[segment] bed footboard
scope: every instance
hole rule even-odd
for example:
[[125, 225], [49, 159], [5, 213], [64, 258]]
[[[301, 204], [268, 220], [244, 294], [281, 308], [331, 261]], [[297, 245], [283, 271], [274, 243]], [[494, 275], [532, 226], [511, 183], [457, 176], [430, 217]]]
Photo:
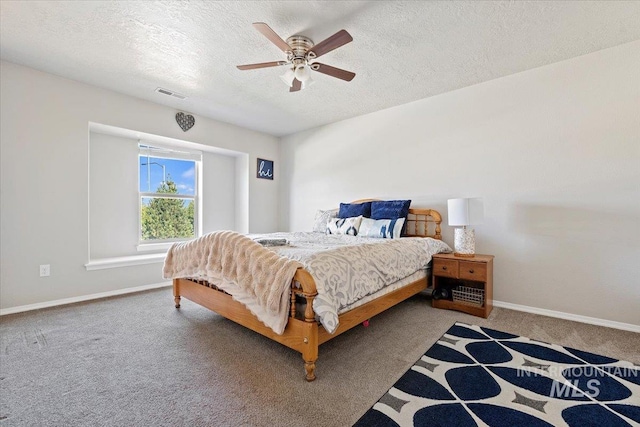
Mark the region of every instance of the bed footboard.
[[[229, 295], [208, 282], [181, 278], [173, 279], [173, 291], [175, 308], [180, 308], [180, 300], [184, 297], [250, 329], [301, 353], [304, 363], [306, 381], [313, 381], [316, 377], [315, 372], [319, 343], [318, 339], [319, 333], [313, 310], [313, 300], [317, 294], [315, 282], [309, 273], [300, 267], [296, 272], [292, 281], [291, 290], [291, 308], [287, 325], [282, 335], [277, 334], [259, 320], [242, 304], [235, 300]], [[303, 319], [296, 317], [295, 304], [296, 294], [306, 299], [306, 307]]]
[[[287, 324], [283, 334], [279, 335], [266, 326], [243, 305], [235, 300], [228, 294], [205, 281], [197, 281], [182, 278], [173, 280], [173, 294], [176, 308], [180, 307], [181, 297], [184, 297], [260, 334], [301, 353], [304, 363], [305, 377], [306, 381], [314, 381], [319, 345], [341, 334], [378, 314], [392, 306], [418, 293], [428, 287], [426, 278], [421, 279], [386, 295], [340, 315], [338, 329], [331, 335], [316, 321], [312, 303], [317, 294], [315, 282], [307, 271], [301, 268], [295, 273], [291, 288], [291, 308]], [[296, 299], [298, 295], [306, 300], [305, 312], [301, 314], [296, 313]]]

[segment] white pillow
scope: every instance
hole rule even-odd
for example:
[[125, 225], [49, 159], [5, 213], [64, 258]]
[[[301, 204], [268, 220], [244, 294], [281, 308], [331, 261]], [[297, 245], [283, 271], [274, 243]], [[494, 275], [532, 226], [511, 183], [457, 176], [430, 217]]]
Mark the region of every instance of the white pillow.
[[331, 210], [318, 210], [315, 216], [313, 230], [314, 232], [318, 232], [325, 233], [329, 219], [336, 218], [338, 213], [338, 209], [333, 209]]
[[363, 218], [360, 225], [358, 233], [359, 237], [389, 238], [394, 238], [392, 239], [400, 238], [402, 229], [406, 218], [392, 219], [384, 219], [376, 220], [368, 218]]
[[326, 230], [326, 234], [339, 234], [356, 236], [362, 220], [363, 219], [362, 215], [357, 217], [343, 218], [336, 218], [330, 219], [327, 225]]

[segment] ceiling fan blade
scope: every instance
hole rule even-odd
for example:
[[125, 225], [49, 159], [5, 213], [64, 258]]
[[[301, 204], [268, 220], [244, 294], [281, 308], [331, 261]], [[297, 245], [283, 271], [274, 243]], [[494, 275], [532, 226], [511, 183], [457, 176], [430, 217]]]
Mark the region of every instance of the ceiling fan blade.
[[315, 63], [311, 65], [311, 69], [318, 72], [334, 77], [347, 81], [351, 81], [355, 77], [355, 73], [320, 63]]
[[291, 47], [274, 31], [265, 23], [261, 22], [257, 22], [252, 24], [252, 25], [268, 39], [284, 52], [291, 51]]
[[310, 51], [314, 53], [316, 58], [327, 53], [352, 41], [353, 39], [351, 35], [347, 31], [343, 29], [311, 48]]
[[288, 63], [285, 61], [274, 61], [272, 62], [258, 63], [254, 64], [238, 65], [237, 68], [241, 70], [249, 70], [261, 68], [280, 66]]
[[292, 92], [299, 91], [301, 88], [301, 83], [298, 79], [294, 79], [293, 82], [292, 86], [289, 91]]

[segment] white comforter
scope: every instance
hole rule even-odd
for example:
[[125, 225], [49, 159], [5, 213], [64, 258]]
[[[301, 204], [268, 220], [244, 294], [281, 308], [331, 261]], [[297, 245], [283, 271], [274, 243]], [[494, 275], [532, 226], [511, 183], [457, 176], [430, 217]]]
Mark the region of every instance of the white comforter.
[[[447, 244], [439, 240], [428, 238], [411, 238], [389, 239], [366, 238], [343, 235], [329, 235], [311, 232], [296, 232], [294, 233], [273, 233], [265, 235], [248, 235], [252, 238], [287, 239], [288, 245], [269, 248], [282, 256], [299, 261], [312, 276], [316, 283], [318, 295], [314, 300], [313, 308], [320, 322], [329, 333], [333, 333], [338, 325], [338, 310], [424, 268], [430, 261], [433, 254], [452, 251]], [[259, 319], [261, 314], [253, 312]]]

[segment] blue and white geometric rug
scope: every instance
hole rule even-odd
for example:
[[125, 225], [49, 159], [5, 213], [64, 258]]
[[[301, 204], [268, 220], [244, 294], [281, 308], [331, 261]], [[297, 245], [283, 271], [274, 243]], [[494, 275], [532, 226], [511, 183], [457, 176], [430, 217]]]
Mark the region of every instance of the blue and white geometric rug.
[[427, 351], [354, 426], [436, 426], [457, 427], [478, 426], [505, 427], [526, 426], [530, 427], [545, 426], [597, 427], [640, 426], [640, 368], [631, 363], [473, 325], [456, 323]]

